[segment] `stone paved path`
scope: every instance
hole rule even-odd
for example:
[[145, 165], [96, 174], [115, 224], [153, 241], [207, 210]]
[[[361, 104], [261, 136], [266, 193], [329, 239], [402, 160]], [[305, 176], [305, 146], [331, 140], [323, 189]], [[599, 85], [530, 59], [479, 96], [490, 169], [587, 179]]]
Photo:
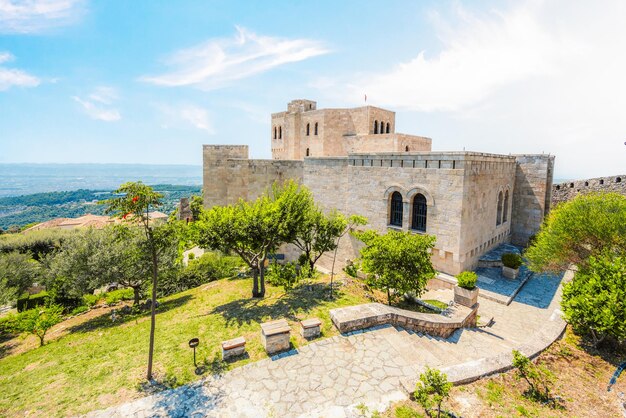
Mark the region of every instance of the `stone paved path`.
[[[487, 322], [493, 316], [495, 323], [491, 328], [457, 330], [449, 339], [436, 338], [386, 326], [344, 336], [338, 336], [312, 343], [292, 353], [246, 365], [225, 374], [108, 409], [91, 413], [90, 417], [164, 416], [179, 417], [207, 416], [212, 417], [348, 417], [357, 415], [356, 405], [363, 403], [371, 410], [382, 410], [392, 401], [407, 398], [401, 384], [407, 382], [415, 383], [419, 374], [426, 366], [450, 369], [458, 368], [479, 375], [485, 372], [485, 360], [509, 355], [512, 349], [532, 344], [547, 325], [560, 329], [563, 325], [558, 309], [560, 298], [559, 279], [537, 275], [529, 281], [511, 305], [507, 306], [485, 299], [479, 299], [481, 322]], [[436, 297], [451, 297], [451, 291], [441, 290]], [[544, 346], [551, 341], [537, 340]]]

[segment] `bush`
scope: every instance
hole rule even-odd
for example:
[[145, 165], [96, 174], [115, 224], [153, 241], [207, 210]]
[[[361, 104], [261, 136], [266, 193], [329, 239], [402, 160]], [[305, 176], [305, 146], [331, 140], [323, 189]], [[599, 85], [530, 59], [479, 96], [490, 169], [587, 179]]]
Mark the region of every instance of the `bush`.
[[31, 295], [27, 295], [18, 299], [17, 304], [17, 308], [18, 312], [20, 312], [36, 308], [36, 307], [45, 305], [49, 300], [50, 298], [47, 292], [44, 291], [37, 294]]
[[13, 314], [10, 314], [0, 318], [0, 336], [7, 336], [14, 333], [16, 330], [16, 320], [17, 316]]
[[82, 296], [82, 300], [84, 304], [84, 306], [91, 307], [97, 304], [100, 299], [102, 299], [102, 295], [86, 294]]
[[350, 260], [346, 266], [344, 268], [344, 272], [348, 275], [354, 278], [358, 278], [358, 271], [360, 267], [360, 265]]
[[266, 272], [266, 278], [269, 283], [275, 286], [283, 286], [285, 290], [291, 290], [300, 278], [300, 272], [297, 263], [293, 262], [288, 262], [283, 265], [276, 263], [272, 263]]
[[550, 402], [554, 404], [551, 394], [551, 387], [554, 381], [554, 376], [547, 368], [534, 364], [532, 361], [517, 350], [513, 350], [513, 365], [516, 369], [516, 378], [523, 379], [528, 383], [529, 388], [526, 394], [528, 398], [543, 402]]
[[41, 308], [28, 310], [21, 313], [17, 316], [16, 325], [17, 330], [36, 335], [40, 341], [40, 346], [44, 346], [44, 339], [47, 332], [54, 325], [62, 321], [62, 315], [63, 307], [56, 305], [52, 305], [42, 309]]
[[470, 290], [475, 289], [477, 280], [478, 277], [476, 273], [472, 271], [464, 271], [456, 276], [457, 280], [458, 287], [464, 288]]
[[73, 309], [70, 314], [72, 315], [76, 315], [89, 311], [89, 308], [90, 307], [82, 305], [84, 306], [80, 306]]
[[515, 253], [506, 253], [501, 256], [501, 260], [504, 266], [509, 267], [507, 268], [518, 269], [522, 264], [522, 259], [520, 255]]
[[427, 412], [435, 405], [438, 413], [437, 416], [441, 416], [441, 406], [444, 400], [449, 397], [449, 393], [453, 383], [449, 383], [447, 379], [447, 375], [438, 370], [427, 367], [425, 372], [420, 375], [420, 380], [417, 384], [414, 394], [416, 400]]
[[106, 303], [110, 305], [117, 303], [124, 300], [134, 300], [134, 292], [132, 288], [124, 288], [126, 289], [121, 289], [109, 292], [104, 295]]

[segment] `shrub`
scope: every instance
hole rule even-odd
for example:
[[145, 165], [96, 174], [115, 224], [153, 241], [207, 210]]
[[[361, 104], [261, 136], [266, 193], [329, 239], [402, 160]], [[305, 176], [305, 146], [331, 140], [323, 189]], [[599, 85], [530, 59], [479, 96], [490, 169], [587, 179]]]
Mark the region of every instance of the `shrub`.
[[441, 405], [445, 399], [449, 397], [449, 393], [453, 383], [449, 383], [447, 379], [447, 375], [438, 370], [427, 367], [425, 372], [420, 375], [420, 381], [417, 383], [414, 395], [417, 402], [428, 411], [431, 408], [436, 405], [438, 414], [436, 416], [441, 416]]
[[54, 325], [62, 321], [62, 315], [63, 307], [56, 305], [51, 305], [51, 306], [44, 308], [33, 309], [25, 311], [19, 314], [16, 321], [16, 328], [20, 331], [36, 335], [40, 341], [40, 346], [44, 346], [44, 339], [47, 332]]
[[192, 252], [188, 254], [188, 260], [190, 261], [195, 259], [195, 253]]
[[271, 264], [266, 273], [266, 277], [269, 283], [275, 286], [283, 286], [285, 290], [291, 290], [301, 277], [297, 263], [293, 262], [288, 262], [283, 265], [276, 263]]
[[513, 365], [516, 369], [516, 377], [523, 379], [528, 383], [529, 388], [526, 394], [529, 398], [544, 402], [548, 401], [554, 403], [550, 393], [550, 387], [554, 380], [554, 375], [544, 367], [534, 364], [529, 358], [525, 356], [517, 350], [513, 350]]
[[47, 292], [44, 291], [37, 294], [31, 295], [27, 295], [18, 299], [17, 304], [17, 308], [18, 312], [20, 312], [36, 308], [36, 307], [45, 305], [50, 298]]
[[125, 300], [134, 300], [134, 292], [132, 288], [124, 288], [126, 289], [121, 289], [109, 292], [105, 294], [105, 299], [106, 303], [110, 305]]
[[472, 271], [464, 271], [456, 276], [457, 280], [458, 287], [464, 288], [470, 290], [475, 289], [477, 280], [478, 277], [476, 273]]
[[360, 265], [350, 260], [346, 266], [344, 268], [344, 272], [350, 276], [354, 278], [358, 278], [358, 271], [360, 267]]
[[84, 306], [91, 307], [97, 304], [100, 299], [102, 299], [102, 295], [86, 294], [82, 296], [82, 300], [84, 304]]
[[6, 336], [12, 334], [16, 331], [16, 320], [17, 316], [14, 314], [10, 314], [0, 318], [0, 336]]
[[90, 307], [82, 305], [84, 306], [80, 306], [73, 309], [70, 314], [72, 315], [76, 315], [80, 314], [89, 310], [89, 308]]
[[504, 266], [509, 267], [507, 268], [518, 269], [522, 264], [522, 259], [520, 255], [515, 253], [506, 253], [501, 256], [501, 260]]

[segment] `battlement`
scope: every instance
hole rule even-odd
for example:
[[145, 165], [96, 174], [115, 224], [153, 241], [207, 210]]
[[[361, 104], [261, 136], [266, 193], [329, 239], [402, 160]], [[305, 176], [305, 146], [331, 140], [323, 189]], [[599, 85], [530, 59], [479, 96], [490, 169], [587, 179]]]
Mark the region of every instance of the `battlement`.
[[296, 99], [289, 102], [287, 108], [289, 113], [299, 113], [318, 109], [317, 108], [317, 104], [315, 101], [304, 99]]
[[552, 188], [552, 205], [570, 200], [580, 194], [585, 194], [597, 192], [614, 192], [626, 195], [626, 174], [602, 177], [570, 181], [553, 185]]

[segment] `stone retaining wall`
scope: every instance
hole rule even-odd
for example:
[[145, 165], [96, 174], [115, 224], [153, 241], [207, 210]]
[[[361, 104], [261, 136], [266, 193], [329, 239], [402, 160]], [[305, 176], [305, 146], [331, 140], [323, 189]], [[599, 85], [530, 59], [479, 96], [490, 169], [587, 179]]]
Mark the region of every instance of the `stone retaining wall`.
[[595, 192], [614, 192], [626, 195], [626, 175], [617, 175], [615, 176], [603, 177], [565, 182], [553, 185], [552, 190], [552, 205], [568, 201], [580, 194], [585, 194]]
[[472, 309], [457, 305], [448, 316], [422, 313], [405, 310], [377, 303], [371, 303], [343, 308], [334, 309], [330, 311], [331, 320], [338, 330], [342, 333], [365, 329], [381, 325], [391, 325], [401, 327], [408, 330], [445, 338], [449, 337], [456, 329], [476, 326], [478, 303]]

